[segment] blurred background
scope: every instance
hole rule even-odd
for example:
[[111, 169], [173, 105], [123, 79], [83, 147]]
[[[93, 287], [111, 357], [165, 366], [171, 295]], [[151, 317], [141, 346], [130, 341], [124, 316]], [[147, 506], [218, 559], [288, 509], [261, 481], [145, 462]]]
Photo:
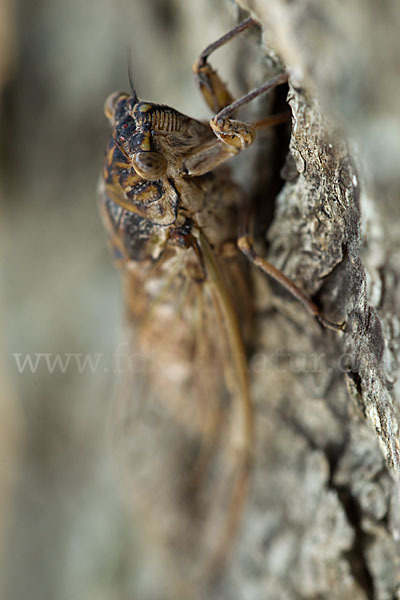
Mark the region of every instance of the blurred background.
[[[0, 0], [1, 169], [0, 256], [1, 281], [0, 502], [0, 596], [9, 600], [133, 598], [138, 580], [148, 577], [139, 564], [136, 553], [137, 540], [124, 508], [110, 442], [109, 413], [115, 384], [112, 359], [119, 337], [123, 314], [119, 276], [111, 264], [96, 204], [96, 188], [109, 129], [103, 113], [103, 103], [111, 91], [128, 88], [127, 49], [131, 47], [135, 85], [141, 98], [171, 105], [195, 117], [208, 118], [208, 111], [196, 89], [190, 67], [201, 50], [233, 25], [237, 16], [230, 2], [220, 0], [189, 1], [137, 0], [40, 0], [36, 2]], [[229, 52], [220, 54], [226, 65], [225, 76], [229, 79]]]

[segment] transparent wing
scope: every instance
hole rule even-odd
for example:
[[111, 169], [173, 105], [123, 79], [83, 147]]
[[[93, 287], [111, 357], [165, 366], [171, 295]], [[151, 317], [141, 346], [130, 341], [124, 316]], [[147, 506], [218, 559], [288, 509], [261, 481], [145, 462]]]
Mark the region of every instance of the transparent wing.
[[[127, 326], [130, 338], [130, 364], [114, 406], [114, 440], [124, 468], [129, 503], [140, 522], [144, 523], [152, 554], [158, 552], [170, 574], [173, 569], [179, 584], [198, 585], [211, 577], [226, 559], [237, 529], [246, 492], [251, 442], [251, 410], [248, 392], [246, 362], [238, 316], [245, 323], [249, 310], [246, 281], [238, 257], [216, 260], [206, 239], [200, 237], [199, 246], [207, 275], [206, 279], [198, 277], [198, 259], [191, 249], [166, 251], [157, 264], [148, 266], [137, 264], [127, 268], [124, 275], [129, 316]], [[234, 306], [231, 291], [234, 287], [236, 302]]]

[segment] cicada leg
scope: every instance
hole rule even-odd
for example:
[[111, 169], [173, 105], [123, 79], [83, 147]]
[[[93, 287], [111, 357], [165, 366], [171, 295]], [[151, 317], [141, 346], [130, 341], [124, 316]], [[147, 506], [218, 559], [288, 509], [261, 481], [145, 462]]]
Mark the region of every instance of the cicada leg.
[[208, 62], [208, 57], [216, 50], [224, 45], [243, 31], [258, 23], [250, 17], [237, 25], [224, 35], [206, 47], [200, 55], [196, 62], [194, 63], [193, 68], [195, 79], [205, 100], [213, 113], [217, 113], [223, 108], [231, 104], [234, 100], [226, 85], [221, 79], [216, 71], [212, 68]]
[[223, 36], [205, 48], [193, 66], [194, 75], [201, 92], [209, 106], [216, 114], [210, 121], [210, 125], [218, 139], [239, 150], [246, 148], [254, 141], [255, 130], [260, 127], [283, 122], [288, 119], [289, 113], [262, 120], [250, 125], [233, 119], [237, 110], [255, 98], [269, 90], [287, 81], [288, 77], [287, 73], [281, 73], [243, 96], [237, 100], [233, 98], [226, 86], [217, 73], [208, 62], [209, 56], [216, 50], [224, 45], [245, 30], [257, 24], [255, 19], [249, 17], [240, 23]]
[[[258, 23], [253, 18], [249, 17], [213, 43], [206, 47], [194, 65], [193, 70], [200, 89], [207, 103], [217, 113], [210, 121], [210, 125], [219, 141], [223, 142], [229, 150], [221, 148], [212, 156], [210, 149], [199, 149], [198, 154], [191, 159], [194, 173], [198, 164], [206, 165], [210, 169], [212, 162], [219, 164], [224, 160], [246, 148], [253, 143], [255, 136], [255, 131], [260, 128], [279, 124], [289, 120], [290, 113], [283, 113], [270, 116], [251, 124], [247, 124], [232, 118], [239, 109], [254, 99], [288, 80], [288, 74], [284, 72], [279, 74], [236, 100], [233, 99], [226, 86], [208, 62], [210, 54], [225, 44], [240, 33]], [[275, 267], [255, 252], [248, 228], [249, 217], [247, 209], [241, 224], [241, 230], [238, 242], [238, 246], [248, 259], [270, 277], [279, 283], [287, 290], [305, 307], [308, 312], [327, 328], [335, 330], [344, 330], [345, 323], [338, 324], [327, 319], [317, 306], [294, 283]], [[208, 162], [203, 157], [207, 152], [209, 157]]]
[[268, 276], [278, 283], [284, 288], [297, 300], [301, 303], [304, 307], [320, 324], [329, 329], [342, 331], [345, 330], [345, 322], [337, 323], [330, 321], [310, 298], [299, 288], [283, 273], [254, 250], [252, 237], [249, 231], [249, 217], [250, 211], [248, 205], [244, 210], [241, 221], [238, 242], [238, 247], [249, 260], [252, 263], [259, 268]]

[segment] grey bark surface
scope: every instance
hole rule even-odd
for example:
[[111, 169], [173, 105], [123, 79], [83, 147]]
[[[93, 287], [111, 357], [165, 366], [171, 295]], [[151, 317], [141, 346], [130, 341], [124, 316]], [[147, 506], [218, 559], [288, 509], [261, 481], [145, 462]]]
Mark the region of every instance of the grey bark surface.
[[[248, 529], [252, 534], [243, 545], [242, 562], [236, 565], [237, 584], [246, 577], [240, 567], [258, 548], [258, 561], [248, 582], [248, 598], [398, 598], [400, 594], [399, 483], [398, 310], [398, 206], [394, 205], [399, 187], [398, 148], [390, 144], [391, 135], [382, 124], [388, 118], [394, 130], [399, 128], [399, 114], [384, 91], [395, 76], [395, 64], [390, 57], [399, 45], [390, 20], [398, 10], [394, 3], [386, 3], [377, 15], [373, 4], [353, 2], [347, 8], [314, 2], [245, 2], [263, 22], [267, 40], [271, 42], [291, 75], [288, 100], [293, 115], [289, 154], [282, 175], [286, 181], [277, 199], [275, 217], [268, 233], [268, 258], [311, 295], [316, 293], [326, 313], [338, 322], [343, 318], [347, 324], [344, 335], [319, 330], [305, 320], [295, 305], [278, 307], [287, 317], [260, 317], [260, 353], [270, 357], [276, 349], [287, 348], [287, 355], [278, 357], [287, 369], [280, 369], [276, 360], [268, 373], [262, 369], [254, 377], [258, 411], [266, 418], [258, 419], [257, 467], [252, 508], [247, 515]], [[377, 144], [382, 154], [376, 161]], [[318, 357], [318, 366], [309, 359]]]
[[[139, 561], [140, 534], [131, 533], [131, 520], [120, 501], [119, 478], [110, 459], [108, 423], [117, 332], [121, 314], [120, 283], [106, 252], [104, 233], [96, 213], [95, 189], [108, 131], [102, 112], [103, 101], [112, 90], [127, 88], [126, 47], [132, 44], [135, 84], [141, 97], [170, 105], [197, 118], [210, 117], [191, 79], [191, 65], [199, 52], [252, 10], [264, 27], [219, 52], [213, 60], [237, 96], [285, 67], [290, 74], [288, 100], [293, 120], [278, 195], [267, 185], [255, 181], [262, 171], [266, 181], [277, 181], [275, 153], [281, 146], [273, 131], [260, 135], [256, 145], [233, 163], [238, 181], [271, 205], [271, 225], [259, 234], [259, 249], [318, 302], [330, 319], [347, 323], [344, 334], [323, 330], [301, 307], [261, 274], [253, 273], [258, 328], [249, 365], [256, 420], [256, 440], [251, 488], [236, 547], [226, 574], [208, 597], [229, 600], [400, 599], [399, 383], [400, 133], [398, 68], [400, 4], [395, 0], [350, 0], [344, 3], [309, 0], [199, 1], [160, 0], [87, 3], [39, 0], [33, 9], [23, 2], [15, 13], [15, 37], [9, 45], [6, 91], [2, 105], [2, 166], [5, 226], [2, 238], [1, 293], [4, 357], [9, 390], [3, 384], [2, 422], [11, 440], [0, 489], [2, 595], [10, 600], [58, 598], [165, 600], [168, 581], [160, 588], [151, 569]], [[103, 357], [96, 372], [69, 367], [65, 372], [40, 368], [34, 373], [17, 371], [13, 353], [89, 354]], [[270, 101], [265, 99], [254, 109], [264, 117]]]

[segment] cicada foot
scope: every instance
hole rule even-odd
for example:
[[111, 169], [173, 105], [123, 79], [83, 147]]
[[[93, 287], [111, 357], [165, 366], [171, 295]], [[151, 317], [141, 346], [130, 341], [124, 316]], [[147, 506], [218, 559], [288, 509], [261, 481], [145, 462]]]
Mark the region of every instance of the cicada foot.
[[219, 119], [215, 118], [210, 121], [211, 127], [218, 139], [229, 145], [241, 150], [245, 149], [252, 144], [255, 138], [255, 131], [253, 127], [242, 122], [230, 119]]

